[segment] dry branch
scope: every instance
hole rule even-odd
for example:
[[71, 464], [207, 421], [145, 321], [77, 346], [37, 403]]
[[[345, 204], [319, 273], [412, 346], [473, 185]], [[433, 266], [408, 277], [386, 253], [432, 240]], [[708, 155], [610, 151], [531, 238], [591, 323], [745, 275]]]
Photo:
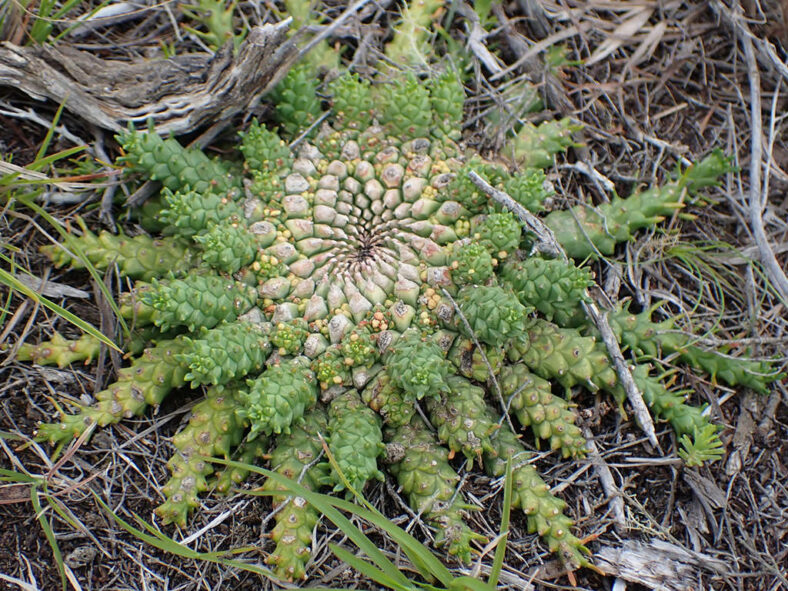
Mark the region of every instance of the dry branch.
[[761, 189], [762, 151], [762, 137], [760, 77], [751, 39], [743, 35], [739, 35], [744, 51], [749, 77], [752, 135], [751, 146], [749, 209], [751, 229], [758, 249], [761, 261], [770, 280], [781, 296], [784, 303], [788, 306], [788, 278], [777, 260], [767, 237], [763, 220], [763, 212], [766, 206], [766, 196]]
[[667, 591], [682, 591], [691, 588], [690, 581], [694, 580], [699, 570], [703, 570], [717, 574], [729, 574], [729, 569], [725, 562], [708, 555], [691, 551], [683, 547], [664, 541], [654, 539], [647, 543], [628, 540], [623, 542], [620, 547], [604, 547], [595, 554], [602, 569], [625, 580], [640, 584], [649, 588]]
[[[788, 66], [777, 56], [771, 43], [753, 35], [743, 17], [743, 10], [737, 2], [732, 9], [719, 0], [710, 4], [715, 13], [723, 17], [734, 29], [743, 49], [749, 80], [750, 118], [751, 130], [749, 212], [750, 224], [760, 259], [771, 283], [781, 298], [784, 304], [788, 304], [788, 277], [778, 261], [766, 234], [763, 219], [763, 212], [766, 207], [766, 195], [762, 188], [761, 178], [763, 143], [761, 112], [762, 108], [761, 95], [761, 80], [758, 68], [758, 59], [770, 66], [781, 76], [788, 79]], [[756, 56], [754, 45], [760, 50]]]
[[[604, 344], [612, 360], [621, 384], [633, 409], [635, 417], [652, 445], [659, 447], [653, 422], [650, 413], [621, 353], [617, 340], [608, 323], [606, 315], [603, 315], [593, 302], [581, 303], [587, 316], [600, 332]], [[471, 171], [468, 176], [477, 187], [516, 215], [527, 228], [537, 236], [535, 249], [568, 262], [568, 257], [550, 229], [541, 221], [504, 192], [494, 188], [476, 173]]]
[[587, 447], [588, 457], [601, 484], [604, 492], [609, 500], [613, 521], [617, 531], [622, 534], [628, 529], [625, 508], [621, 490], [616, 483], [614, 477], [610, 468], [601, 455], [593, 439], [593, 433], [588, 428], [582, 428], [583, 436], [587, 441]]
[[159, 134], [184, 134], [210, 121], [225, 120], [243, 111], [281, 79], [299, 55], [294, 39], [286, 39], [289, 21], [254, 27], [235, 57], [230, 43], [214, 54], [188, 54], [167, 59], [126, 61], [101, 59], [89, 53], [64, 46], [20, 47], [7, 42], [0, 45], [0, 84], [18, 89], [38, 100], [48, 99], [65, 105], [66, 109], [96, 126], [118, 132], [130, 122], [143, 127], [150, 118]]

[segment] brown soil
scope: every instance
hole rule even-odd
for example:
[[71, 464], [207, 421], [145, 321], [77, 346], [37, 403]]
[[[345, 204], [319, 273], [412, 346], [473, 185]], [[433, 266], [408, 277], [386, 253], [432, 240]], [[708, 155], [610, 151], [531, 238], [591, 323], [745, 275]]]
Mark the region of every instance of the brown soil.
[[[741, 42], [751, 30], [759, 78], [762, 160], [771, 166], [762, 222], [779, 266], [788, 269], [788, 198], [788, 147], [781, 131], [785, 109], [786, 33], [780, 2], [744, 2], [745, 20], [721, 2], [545, 2], [509, 2], [498, 16], [512, 19], [489, 38], [488, 47], [501, 55], [503, 68], [517, 63], [503, 85], [482, 64], [480, 51], [470, 53], [476, 72], [468, 104], [467, 140], [488, 155], [500, 146], [498, 130], [475, 116], [503, 104], [512, 81], [535, 85], [548, 108], [537, 117], [572, 116], [584, 123], [583, 145], [562, 156], [549, 174], [563, 202], [598, 202], [610, 194], [601, 188], [608, 179], [622, 195], [639, 185], [665, 180], [679, 162], [696, 160], [718, 147], [732, 155], [739, 171], [728, 176], [721, 187], [708, 192], [710, 205], [691, 208], [695, 220], [667, 220], [673, 234], [641, 234], [612, 260], [595, 265], [597, 280], [613, 298], [634, 297], [639, 303], [669, 297], [672, 314], [690, 313], [695, 334], [715, 328], [715, 340], [760, 357], [787, 356], [788, 314], [759, 259], [749, 214], [750, 151], [754, 133], [750, 86], [755, 79]], [[34, 484], [0, 483], [0, 574], [28, 582], [32, 588], [57, 589], [61, 583], [42, 521], [54, 531], [58, 547], [81, 589], [254, 589], [274, 583], [225, 565], [171, 555], [129, 534], [98, 505], [98, 498], [134, 527], [151, 520], [167, 475], [168, 440], [185, 418], [192, 392], [172, 396], [156, 413], [99, 431], [78, 449], [57, 450], [31, 439], [38, 423], [56, 418], [55, 405], [85, 399], [108, 383], [121, 360], [106, 353], [92, 366], [61, 369], [35, 367], [0, 351], [0, 468], [34, 477]], [[540, 472], [568, 503], [567, 510], [594, 552], [634, 540], [661, 540], [685, 549], [698, 559], [676, 589], [788, 590], [788, 390], [784, 378], [765, 396], [729, 389], [681, 367], [676, 379], [693, 392], [693, 403], [710, 403], [727, 449], [722, 460], [698, 469], [685, 468], [676, 458], [677, 441], [671, 429], [657, 425], [661, 452], [652, 448], [633, 421], [621, 421], [609, 402], [581, 393], [582, 417], [624, 498], [628, 531], [619, 531], [597, 477], [586, 461], [561, 461], [554, 452], [539, 459]], [[202, 552], [249, 548], [234, 558], [261, 565], [271, 542], [264, 537], [269, 501], [238, 493], [228, 498], [208, 498], [186, 531], [162, 528], [177, 539], [201, 531], [191, 548]], [[90, 301], [98, 291], [86, 273], [55, 270], [38, 251], [47, 223], [27, 208], [0, 200], [0, 253], [51, 282], [85, 290], [90, 298], [54, 297], [62, 306], [111, 334], [111, 321]], [[519, 589], [528, 581], [540, 589], [612, 589], [615, 580], [586, 569], [576, 572], [575, 588], [518, 515], [513, 518], [502, 585]], [[195, 50], [194, 39], [178, 40], [161, 6], [142, 19], [71, 41], [104, 56], [157, 53], [162, 44], [174, 43], [179, 50]], [[33, 161], [46, 132], [39, 123], [2, 113], [9, 106], [31, 110], [50, 121], [58, 105], [35, 102], [10, 89], [0, 88], [0, 154], [22, 166]], [[78, 337], [76, 329], [42, 307], [0, 286], [0, 340], [12, 350], [23, 340], [36, 343], [55, 330]], [[309, 586], [373, 587], [334, 557], [327, 544], [344, 542], [343, 535], [324, 521], [318, 529]], [[339, 31], [338, 41], [358, 50], [356, 66], [372, 65], [391, 13], [368, 11]], [[483, 509], [470, 518], [475, 528], [492, 538], [497, 534], [501, 496], [487, 477], [469, 475], [463, 492]], [[586, 65], [567, 65], [550, 73], [538, 55], [518, 63], [528, 45], [552, 35], [563, 40], [568, 60], [584, 60]], [[369, 501], [404, 526], [411, 521], [390, 480], [367, 488]], [[62, 221], [82, 215], [97, 228], [99, 192], [89, 202], [45, 207]], [[67, 114], [60, 122], [95, 148], [97, 136]], [[368, 533], [397, 560], [397, 548], [376, 530]], [[117, 152], [111, 136], [98, 134], [111, 159]], [[450, 33], [465, 40], [466, 25], [456, 22]], [[72, 145], [56, 135], [50, 152]], [[582, 172], [578, 162], [592, 166], [598, 182]], [[524, 5], [544, 10], [524, 20]], [[20, 587], [0, 576], [0, 590]], [[590, 63], [606, 46], [612, 50], [604, 59]], [[30, 498], [33, 493], [44, 510], [37, 515]], [[416, 524], [414, 535], [429, 536], [428, 530]], [[249, 490], [262, 482], [254, 476], [245, 486]], [[492, 563], [489, 555], [482, 563], [482, 573]], [[121, 207], [114, 213], [126, 224]]]

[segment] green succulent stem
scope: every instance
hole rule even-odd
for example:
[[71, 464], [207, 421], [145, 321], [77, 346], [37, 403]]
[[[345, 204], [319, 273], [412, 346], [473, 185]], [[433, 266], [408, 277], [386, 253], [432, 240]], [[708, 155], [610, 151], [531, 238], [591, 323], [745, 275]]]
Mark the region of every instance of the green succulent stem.
[[177, 339], [170, 341], [161, 341], [154, 347], [146, 349], [141, 356], [134, 359], [131, 366], [121, 369], [116, 382], [96, 395], [97, 402], [92, 406], [81, 408], [77, 415], [63, 415], [60, 423], [39, 425], [38, 438], [52, 442], [65, 441], [81, 435], [85, 430], [95, 424], [102, 426], [116, 423], [123, 419], [142, 414], [148, 406], [158, 406], [172, 389], [185, 384], [185, 369], [177, 359], [179, 355], [187, 346], [183, 339]]
[[441, 446], [418, 417], [408, 424], [387, 430], [386, 438], [397, 457], [389, 469], [396, 478], [402, 492], [407, 495], [409, 504], [417, 514], [436, 529], [436, 545], [446, 547], [449, 555], [466, 564], [470, 563], [472, 552], [471, 542], [484, 540], [483, 536], [472, 531], [464, 521], [464, 514], [477, 508], [465, 503], [456, 488], [460, 478], [448, 462], [449, 451]]
[[255, 380], [247, 380], [247, 387], [240, 396], [244, 404], [239, 414], [251, 425], [249, 437], [254, 438], [260, 433], [270, 434], [288, 433], [292, 425], [301, 419], [305, 411], [316, 403], [318, 389], [314, 375], [310, 368], [309, 360], [304, 357], [297, 357], [283, 360], [271, 366]]
[[[309, 559], [313, 531], [320, 517], [319, 512], [302, 498], [287, 496], [284, 487], [269, 478], [263, 486], [264, 490], [282, 492], [272, 497], [276, 523], [270, 535], [277, 546], [266, 559], [266, 563], [273, 566], [275, 574], [289, 581], [304, 579], [306, 575], [305, 567]], [[322, 443], [319, 435], [326, 432], [327, 420], [323, 410], [316, 406], [306, 414], [302, 423], [291, 430], [289, 434], [277, 438], [277, 444], [271, 454], [271, 469], [281, 475], [296, 481], [309, 490], [317, 491], [328, 478], [327, 463], [317, 461], [322, 451]]]
[[178, 361], [188, 368], [185, 378], [195, 387], [201, 384], [222, 385], [252, 373], [260, 372], [271, 349], [267, 328], [250, 322], [235, 322], [221, 325], [213, 329], [202, 328], [197, 338], [183, 337], [188, 347], [178, 357]]
[[257, 301], [256, 290], [239, 282], [235, 282], [227, 278], [198, 271], [177, 279], [173, 278], [161, 281], [154, 279], [150, 284], [138, 282], [133, 292], [122, 296], [120, 310], [122, 316], [127, 319], [134, 320], [136, 325], [154, 324], [163, 331], [167, 331], [174, 327], [184, 327], [191, 331], [195, 331], [201, 327], [212, 328], [220, 324], [233, 321], [252, 307]]
[[128, 129], [116, 137], [126, 154], [119, 160], [135, 170], [144, 172], [153, 180], [161, 182], [167, 189], [174, 191], [191, 189], [200, 192], [208, 190], [225, 191], [236, 184], [225, 165], [210, 159], [199, 149], [185, 148], [175, 139], [163, 139], [153, 131], [141, 132], [130, 125]]
[[73, 269], [84, 269], [86, 264], [74, 254], [75, 249], [81, 251], [90, 263], [98, 270], [105, 270], [116, 264], [122, 276], [147, 281], [180, 269], [188, 269], [194, 266], [196, 260], [189, 250], [187, 243], [172, 237], [153, 238], [144, 234], [131, 237], [121, 234], [115, 235], [105, 231], [96, 234], [89, 230], [81, 218], [75, 218], [83, 233], [79, 236], [71, 235], [64, 242], [65, 249], [57, 245], [45, 245], [40, 250], [58, 267], [68, 266]]
[[678, 392], [670, 390], [664, 383], [666, 376], [657, 377], [649, 375], [649, 367], [645, 365], [637, 365], [632, 373], [633, 378], [647, 405], [656, 416], [670, 423], [683, 445], [683, 456], [689, 460], [689, 465], [698, 465], [704, 461], [714, 461], [723, 455], [723, 445], [718, 435], [719, 428], [704, 414], [704, 408], [700, 408], [687, 403], [687, 392]]
[[594, 392], [600, 389], [609, 391], [616, 387], [619, 379], [610, 362], [606, 351], [599, 346], [595, 338], [584, 336], [576, 329], [564, 328], [542, 319], [534, 318], [527, 323], [525, 330], [512, 341], [507, 352], [510, 362], [522, 361], [532, 372], [545, 379], [554, 379], [568, 390], [580, 384]]
[[559, 449], [564, 457], [581, 457], [585, 455], [586, 441], [576, 424], [577, 417], [571, 404], [552, 393], [550, 382], [533, 374], [522, 362], [503, 368], [498, 378], [502, 393], [510, 411], [524, 427], [530, 427], [536, 438], [548, 441], [551, 449]]
[[475, 338], [491, 346], [501, 346], [522, 332], [527, 314], [529, 310], [523, 306], [513, 292], [498, 286], [467, 286], [460, 290], [457, 297], [457, 304], [461, 313], [455, 320], [455, 324], [461, 333], [470, 338]]
[[243, 427], [237, 416], [240, 401], [235, 391], [227, 388], [220, 390], [214, 388], [208, 390], [205, 399], [194, 406], [188, 424], [174, 436], [172, 442], [176, 452], [167, 463], [172, 475], [162, 489], [166, 500], [155, 510], [165, 523], [175, 523], [181, 526], [185, 526], [188, 514], [199, 506], [199, 495], [209, 489], [208, 477], [214, 473], [214, 465], [205, 459], [213, 457], [229, 459], [232, 449], [241, 442], [243, 435]]
[[675, 182], [636, 193], [625, 199], [616, 196], [608, 203], [602, 204], [595, 208], [576, 206], [570, 209], [551, 212], [544, 219], [545, 224], [551, 229], [569, 257], [579, 260], [613, 255], [617, 244], [631, 239], [637, 230], [653, 226], [696, 200], [697, 190], [718, 183], [719, 176], [731, 170], [729, 162], [719, 151], [715, 151], [698, 163], [690, 167]]
[[[252, 466], [259, 463], [262, 459], [268, 457], [268, 451], [270, 447], [270, 440], [264, 436], [260, 436], [252, 440], [246, 439], [240, 443], [233, 455], [233, 459], [241, 464]], [[217, 492], [224, 494], [229, 493], [233, 488], [238, 486], [245, 481], [250, 474], [250, 469], [238, 466], [227, 466], [216, 471], [213, 486]]]
[[450, 376], [447, 381], [449, 392], [440, 399], [429, 399], [427, 406], [431, 422], [437, 430], [438, 439], [451, 450], [451, 457], [456, 452], [463, 453], [471, 466], [476, 459], [481, 464], [483, 452], [495, 453], [489, 438], [498, 428], [497, 423], [488, 417], [484, 396], [484, 389], [476, 386], [463, 377], [457, 376]]
[[631, 313], [626, 306], [620, 306], [608, 315], [609, 324], [618, 339], [640, 356], [657, 359], [663, 354], [677, 354], [681, 361], [696, 369], [706, 372], [714, 379], [735, 387], [741, 385], [748, 387], [762, 394], [768, 392], [768, 385], [784, 376], [776, 370], [770, 362], [731, 358], [693, 344], [693, 337], [676, 330], [675, 319], [669, 318], [657, 323], [650, 319], [653, 311], [663, 303], [659, 302], [652, 307], [637, 314]]
[[565, 151], [569, 148], [579, 145], [573, 139], [573, 134], [581, 130], [582, 126], [575, 123], [568, 118], [554, 121], [546, 121], [538, 125], [526, 123], [522, 126], [514, 137], [509, 139], [503, 150], [503, 154], [511, 159], [522, 169], [545, 168], [553, 166], [555, 154]]
[[307, 130], [317, 119], [322, 113], [320, 101], [317, 95], [317, 85], [313, 66], [307, 63], [303, 63], [292, 68], [284, 79], [275, 87], [272, 98], [276, 104], [276, 114], [279, 122], [286, 133], [293, 137]]
[[528, 462], [530, 455], [521, 444], [516, 435], [504, 425], [493, 439], [496, 455], [488, 454], [485, 458], [485, 466], [489, 475], [496, 477], [505, 475], [507, 459], [511, 457], [514, 461], [512, 470], [513, 488], [513, 498], [512, 507], [522, 510], [526, 514], [529, 532], [538, 534], [547, 544], [551, 552], [557, 553], [567, 566], [572, 569], [589, 564], [587, 557], [590, 553], [580, 540], [571, 533], [572, 521], [562, 513], [567, 504], [550, 493], [549, 487], [539, 476], [535, 469]]
[[[343, 474], [352, 487], [358, 492], [362, 491], [367, 481], [373, 478], [383, 480], [384, 476], [377, 466], [377, 458], [384, 451], [383, 437], [378, 416], [363, 402], [356, 390], [351, 390], [332, 399], [329, 409], [328, 438], [330, 450]], [[332, 469], [332, 477], [335, 493], [346, 488], [342, 480]]]
[[451, 368], [439, 346], [423, 337], [418, 329], [410, 328], [397, 341], [387, 356], [386, 363], [388, 373], [394, 383], [398, 387], [414, 400], [424, 398], [425, 396], [438, 397], [446, 388], [445, 384]]
[[428, 42], [430, 35], [432, 21], [436, 14], [445, 4], [440, 0], [424, 0], [422, 1], [406, 3], [402, 8], [400, 21], [394, 25], [394, 37], [386, 46], [384, 51], [386, 56], [395, 64], [417, 66], [427, 65], [430, 61], [429, 56], [431, 52]]
[[16, 357], [18, 361], [31, 361], [39, 365], [57, 365], [60, 369], [79, 361], [86, 365], [92, 362], [99, 354], [101, 347], [101, 341], [92, 335], [84, 334], [76, 340], [67, 339], [56, 331], [49, 340], [36, 345], [26, 343], [17, 348]]
[[501, 270], [501, 276], [511, 287], [524, 306], [537, 309], [548, 320], [562, 326], [577, 327], [585, 324], [586, 318], [580, 303], [590, 301], [586, 291], [593, 283], [591, 273], [586, 269], [576, 267], [573, 263], [554, 259], [547, 259], [539, 257], [530, 257], [520, 261], [511, 261], [506, 263]]

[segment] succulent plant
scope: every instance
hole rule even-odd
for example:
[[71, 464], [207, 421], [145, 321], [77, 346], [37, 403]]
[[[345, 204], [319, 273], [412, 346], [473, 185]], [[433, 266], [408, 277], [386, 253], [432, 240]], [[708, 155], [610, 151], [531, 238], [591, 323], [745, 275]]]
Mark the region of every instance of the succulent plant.
[[100, 341], [91, 335], [86, 334], [76, 340], [69, 340], [56, 332], [49, 341], [35, 345], [25, 343], [19, 347], [16, 354], [19, 361], [32, 361], [40, 365], [49, 365], [53, 364], [63, 368], [78, 361], [88, 364], [99, 356], [101, 345]]
[[[148, 347], [91, 406], [40, 428], [39, 437], [55, 442], [77, 436], [94, 423], [105, 426], [159, 404], [173, 387], [207, 385], [206, 399], [195, 406], [189, 426], [173, 438], [172, 476], [157, 514], [165, 521], [183, 525], [214, 478], [221, 491], [244, 478], [243, 471], [216, 471], [203, 456], [238, 456], [255, 462], [271, 449], [271, 467], [308, 487], [363, 488], [367, 480], [393, 475], [415, 511], [437, 529], [436, 540], [450, 555], [467, 562], [480, 538], [462, 519], [473, 506], [464, 502], [453, 463], [484, 466], [490, 476], [501, 477], [507, 456], [523, 456], [523, 445], [504, 419], [504, 413], [566, 457], [581, 457], [585, 450], [573, 404], [555, 394], [551, 385], [609, 391], [622, 402], [621, 386], [606, 353], [593, 336], [583, 333], [582, 300], [591, 275], [564, 263], [530, 257], [528, 236], [514, 216], [486, 198], [465, 177], [473, 169], [538, 212], [547, 193], [539, 170], [513, 176], [501, 166], [464, 153], [454, 141], [460, 133], [462, 87], [454, 73], [427, 83], [413, 75], [374, 86], [348, 74], [330, 85], [337, 111], [292, 154], [278, 134], [255, 122], [241, 136], [242, 164], [213, 160], [172, 140], [130, 129], [120, 137], [129, 169], [164, 184], [160, 218], [166, 237], [95, 235], [86, 228], [66, 241], [99, 268], [116, 264], [121, 274], [139, 281], [124, 301], [124, 313], [154, 328]], [[617, 243], [690, 202], [695, 191], [726, 170], [726, 160], [715, 153], [672, 183], [599, 208], [550, 213], [543, 218], [572, 257], [611, 253]], [[526, 513], [529, 526], [572, 567], [587, 564], [587, 550], [573, 532], [564, 508], [530, 464], [517, 463], [514, 473], [515, 505]], [[709, 420], [642, 366], [635, 373], [655, 414], [674, 425], [691, 460], [715, 459], [720, 442]], [[285, 579], [304, 577], [312, 530], [319, 517], [302, 499], [274, 496], [278, 511], [268, 563]], [[720, 378], [762, 390], [775, 373], [728, 374], [721, 359], [715, 367], [685, 341], [651, 335], [646, 319], [621, 315], [614, 326], [632, 351], [657, 358], [660, 349], [673, 350]], [[320, 104], [312, 101], [314, 82], [299, 69], [290, 74], [277, 93], [283, 133], [295, 137], [320, 117]], [[556, 151], [571, 144], [571, 124], [558, 122], [530, 135], [523, 131], [518, 150], [533, 151], [528, 160], [544, 164]], [[346, 480], [320, 460], [322, 435]], [[46, 250], [57, 265], [79, 265], [65, 250]], [[358, 119], [372, 110], [377, 123], [364, 127]], [[384, 445], [400, 454], [383, 459]]]

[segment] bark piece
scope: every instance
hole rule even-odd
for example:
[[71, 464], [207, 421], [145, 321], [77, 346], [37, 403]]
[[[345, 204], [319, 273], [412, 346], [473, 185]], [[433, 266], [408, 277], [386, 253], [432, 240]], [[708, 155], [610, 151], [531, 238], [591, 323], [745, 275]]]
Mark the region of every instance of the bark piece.
[[652, 540], [648, 543], [626, 540], [618, 547], [603, 547], [595, 555], [598, 564], [606, 573], [617, 576], [627, 581], [643, 585], [651, 589], [663, 591], [685, 591], [691, 588], [700, 569], [716, 574], [730, 574], [727, 565], [722, 561], [702, 553], [693, 552], [680, 546], [659, 540]]
[[204, 123], [227, 119], [242, 111], [279, 81], [298, 57], [298, 50], [293, 39], [286, 39], [289, 21], [254, 27], [240, 48], [237, 56], [233, 56], [231, 44], [227, 44], [215, 54], [186, 54], [167, 59], [123, 61], [98, 58], [93, 54], [66, 46], [21, 47], [7, 42], [0, 44], [0, 86], [12, 86], [39, 100], [49, 99], [64, 104], [67, 110], [104, 129], [119, 131], [132, 121], [137, 127], [144, 126], [149, 118], [153, 120], [156, 133], [177, 135], [190, 132]]

